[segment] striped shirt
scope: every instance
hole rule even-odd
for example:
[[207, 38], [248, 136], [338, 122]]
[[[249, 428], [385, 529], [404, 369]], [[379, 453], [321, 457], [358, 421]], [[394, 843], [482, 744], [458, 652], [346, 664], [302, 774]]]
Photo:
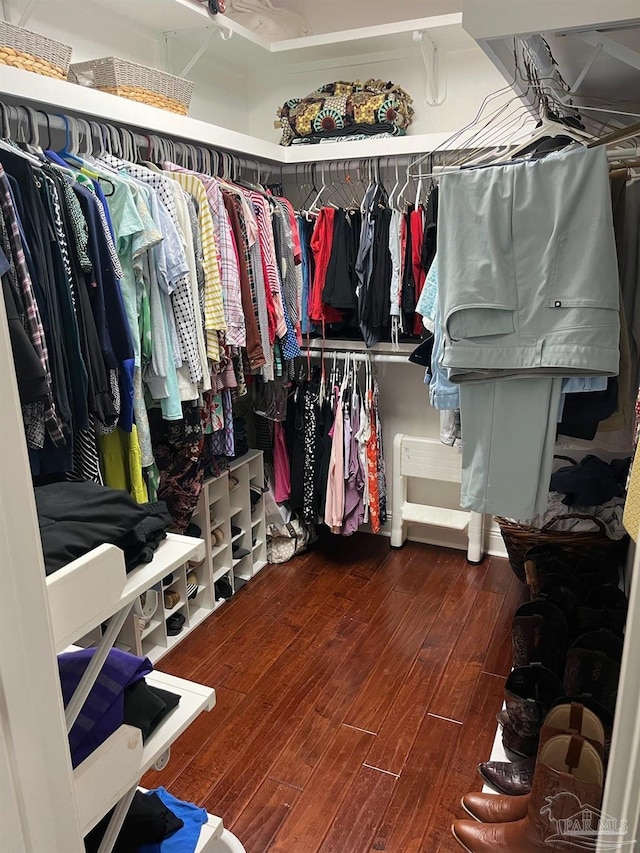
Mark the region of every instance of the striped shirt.
[[[171, 298], [177, 331], [183, 357], [189, 368], [191, 381], [197, 384], [202, 375], [202, 367], [199, 356], [195, 330], [196, 307], [193, 302], [193, 292], [189, 273], [181, 271], [188, 268], [185, 261], [181, 270], [171, 282], [173, 286]], [[116, 172], [124, 172], [132, 178], [150, 185], [158, 194], [158, 199], [167, 212], [174, 227], [180, 233], [180, 229], [172, 181], [151, 163], [149, 167], [130, 163], [105, 153], [94, 162], [103, 163]]]
[[230, 346], [244, 347], [246, 343], [246, 332], [244, 316], [242, 308], [239, 267], [237, 254], [240, 248], [236, 246], [228, 214], [224, 205], [220, 184], [215, 178], [183, 169], [167, 161], [162, 167], [173, 174], [181, 174], [192, 175], [200, 181], [205, 189], [211, 212], [215, 239], [217, 246], [226, 322], [226, 343]]
[[217, 331], [226, 331], [227, 326], [225, 316], [222, 283], [213, 220], [206, 190], [201, 179], [193, 173], [172, 170], [170, 176], [190, 195], [194, 198], [198, 209], [198, 218], [201, 235], [205, 281], [204, 298], [204, 319], [208, 357], [213, 361], [220, 361]]

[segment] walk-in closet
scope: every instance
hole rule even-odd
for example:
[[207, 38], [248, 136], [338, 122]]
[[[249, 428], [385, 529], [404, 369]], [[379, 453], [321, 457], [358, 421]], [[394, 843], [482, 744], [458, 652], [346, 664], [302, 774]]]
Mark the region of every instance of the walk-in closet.
[[0, 632], [0, 848], [11, 853], [520, 853], [640, 850], [640, 556], [640, 35], [640, 10], [633, 0], [366, 0], [0, 0], [0, 459], [0, 540], [4, 601]]

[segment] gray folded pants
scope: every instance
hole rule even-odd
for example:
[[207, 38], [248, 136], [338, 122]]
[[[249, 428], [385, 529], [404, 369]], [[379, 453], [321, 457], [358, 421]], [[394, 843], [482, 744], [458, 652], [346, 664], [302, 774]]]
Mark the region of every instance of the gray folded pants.
[[617, 376], [619, 360], [619, 286], [606, 154], [603, 148], [581, 149], [547, 156], [539, 161], [452, 173], [441, 177], [438, 240], [440, 306], [445, 338], [442, 360], [452, 382], [460, 384], [463, 449], [462, 507], [517, 518], [529, 518], [546, 508], [554, 445], [561, 376]]

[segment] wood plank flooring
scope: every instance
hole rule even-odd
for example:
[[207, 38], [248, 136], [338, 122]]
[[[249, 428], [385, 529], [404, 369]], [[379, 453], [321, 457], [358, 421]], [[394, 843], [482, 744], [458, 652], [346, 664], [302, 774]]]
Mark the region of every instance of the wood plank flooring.
[[450, 834], [450, 822], [460, 815], [460, 796], [481, 786], [474, 767], [489, 755], [510, 662], [510, 624], [523, 590], [504, 559], [488, 558], [480, 567], [468, 566], [463, 553], [412, 543], [399, 551], [390, 550], [387, 539], [360, 533], [348, 539], [326, 536], [309, 552], [282, 566], [269, 566], [159, 664], [160, 670], [217, 688], [217, 706], [211, 714], [203, 714], [172, 748], [172, 759], [163, 772], [150, 772], [143, 781], [147, 787], [166, 786], [177, 796], [195, 802], [221, 817], [250, 853], [460, 853]]

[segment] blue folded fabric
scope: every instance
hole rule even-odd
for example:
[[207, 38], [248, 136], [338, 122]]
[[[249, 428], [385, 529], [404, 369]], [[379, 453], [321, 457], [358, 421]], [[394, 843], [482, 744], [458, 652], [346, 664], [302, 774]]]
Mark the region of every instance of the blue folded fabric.
[[140, 847], [139, 853], [194, 853], [198, 843], [202, 827], [209, 820], [206, 810], [178, 799], [161, 787], [153, 791], [149, 791], [148, 794], [156, 794], [173, 814], [183, 821], [184, 827], [179, 830], [159, 844], [151, 844]]

